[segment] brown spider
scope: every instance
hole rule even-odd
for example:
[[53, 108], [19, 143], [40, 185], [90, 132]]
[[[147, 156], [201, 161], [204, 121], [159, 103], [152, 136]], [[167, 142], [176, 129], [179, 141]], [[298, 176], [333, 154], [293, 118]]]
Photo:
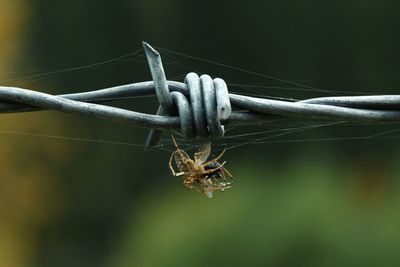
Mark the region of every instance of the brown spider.
[[[200, 146], [199, 151], [194, 154], [194, 160], [192, 160], [186, 152], [179, 148], [173, 136], [172, 137], [176, 149], [172, 154], [169, 161], [169, 166], [173, 175], [176, 176], [183, 176], [183, 184], [187, 187], [196, 191], [204, 193], [207, 197], [211, 198], [213, 194], [213, 191], [218, 190], [223, 191], [226, 189], [230, 188], [233, 183], [233, 176], [223, 167], [226, 162], [220, 163], [217, 161], [224, 155], [225, 149], [220, 155], [213, 159], [208, 161], [207, 160], [211, 152], [211, 143], [209, 142]], [[172, 165], [173, 159], [179, 172], [176, 172]]]

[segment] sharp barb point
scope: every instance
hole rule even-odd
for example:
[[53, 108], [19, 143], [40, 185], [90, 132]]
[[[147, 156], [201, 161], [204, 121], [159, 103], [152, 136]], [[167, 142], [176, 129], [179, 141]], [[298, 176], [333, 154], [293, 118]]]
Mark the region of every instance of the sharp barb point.
[[152, 47], [151, 45], [144, 41], [142, 41], [142, 44], [144, 49], [146, 53], [151, 52], [151, 54], [158, 57], [159, 56], [160, 56], [159, 52]]

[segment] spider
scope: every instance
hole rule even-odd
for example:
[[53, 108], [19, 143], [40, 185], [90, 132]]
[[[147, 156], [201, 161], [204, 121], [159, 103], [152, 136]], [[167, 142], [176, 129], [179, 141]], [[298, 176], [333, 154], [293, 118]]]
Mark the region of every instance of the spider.
[[[173, 175], [176, 176], [183, 176], [183, 184], [187, 187], [198, 192], [204, 193], [208, 198], [212, 198], [214, 191], [218, 190], [223, 191], [231, 187], [233, 183], [233, 177], [224, 167], [226, 162], [220, 163], [218, 161], [224, 154], [225, 150], [214, 159], [207, 161], [208, 158], [211, 152], [211, 143], [208, 142], [200, 146], [199, 151], [194, 154], [194, 159], [193, 161], [184, 150], [180, 149], [173, 135], [172, 138], [176, 149], [172, 154], [169, 161], [169, 166]], [[177, 168], [179, 172], [175, 171], [172, 163], [174, 159]]]

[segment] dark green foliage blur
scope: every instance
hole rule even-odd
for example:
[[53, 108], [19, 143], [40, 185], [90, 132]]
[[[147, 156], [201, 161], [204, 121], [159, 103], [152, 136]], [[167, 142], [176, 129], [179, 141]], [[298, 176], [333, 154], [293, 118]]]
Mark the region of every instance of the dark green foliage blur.
[[[169, 152], [124, 146], [90, 143], [75, 144], [70, 161], [59, 167], [63, 189], [62, 200], [64, 207], [55, 220], [41, 229], [33, 267], [92, 266], [116, 267], [135, 266], [398, 266], [400, 262], [398, 251], [400, 241], [399, 192], [399, 168], [400, 150], [396, 139], [382, 140], [346, 140], [327, 142], [297, 142], [242, 146], [228, 151], [225, 157], [227, 168], [234, 174], [236, 183], [233, 188], [210, 199], [183, 188], [180, 179], [172, 176], [167, 165]], [[400, 86], [400, 3], [392, 1], [270, 1], [117, 0], [113, 1], [89, 0], [81, 1], [37, 0], [30, 3], [32, 13], [24, 46], [26, 55], [20, 65], [32, 69], [48, 71], [100, 62], [140, 49], [142, 39], [158, 47], [302, 83], [325, 90], [382, 94], [398, 94]], [[143, 57], [139, 62], [128, 61], [109, 66], [62, 73], [31, 82], [34, 89], [55, 93], [78, 92], [151, 79]], [[69, 124], [72, 135], [140, 144], [144, 142], [147, 130], [100, 120], [53, 114]], [[161, 50], [168, 78], [194, 71], [221, 77], [230, 83], [253, 84], [268, 84], [272, 80], [181, 57]], [[336, 127], [302, 133], [299, 138], [351, 137], [396, 128], [377, 126]], [[325, 95], [320, 92], [284, 91], [264, 89], [263, 94], [297, 99]], [[155, 99], [136, 99], [124, 103], [128, 108], [154, 113], [158, 107]], [[253, 132], [266, 130], [267, 128], [248, 129]]]

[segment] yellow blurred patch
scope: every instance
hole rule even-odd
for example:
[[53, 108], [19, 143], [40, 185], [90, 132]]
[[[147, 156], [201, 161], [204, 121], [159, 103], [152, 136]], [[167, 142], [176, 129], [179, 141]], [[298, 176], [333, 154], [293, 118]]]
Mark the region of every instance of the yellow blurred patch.
[[[0, 255], [0, 266], [15, 267], [28, 266], [34, 254], [37, 240], [36, 236], [38, 229], [51, 221], [60, 209], [60, 196], [58, 188], [59, 179], [56, 168], [68, 158], [68, 149], [65, 143], [59, 142], [48, 142], [31, 138], [23, 138], [16, 136], [2, 134], [0, 141]], [[8, 74], [13, 71], [16, 58], [21, 54], [21, 43], [23, 43], [24, 32], [29, 16], [29, 2], [22, 0], [0, 0], [0, 81], [8, 79]], [[65, 135], [64, 127], [58, 127], [60, 123], [43, 111], [39, 116], [33, 113], [29, 114], [2, 114], [0, 118], [0, 130], [17, 130], [23, 132], [41, 132], [51, 125], [54, 135], [62, 133], [53, 131], [62, 131]]]

